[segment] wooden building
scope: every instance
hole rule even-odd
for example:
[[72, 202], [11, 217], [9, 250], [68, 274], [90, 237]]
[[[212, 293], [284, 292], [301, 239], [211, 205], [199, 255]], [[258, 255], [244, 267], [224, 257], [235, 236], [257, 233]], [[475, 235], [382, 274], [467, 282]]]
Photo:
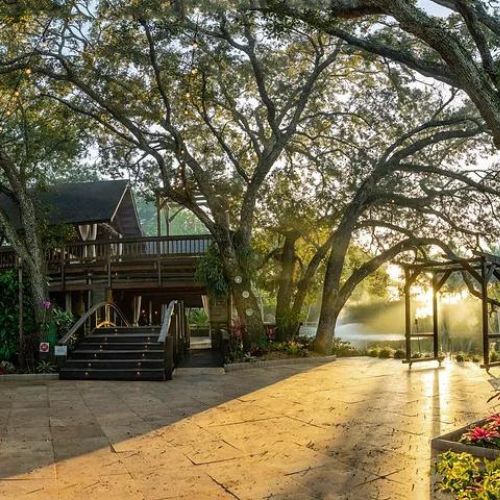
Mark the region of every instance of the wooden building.
[[[132, 191], [128, 182], [123, 180], [92, 182], [61, 184], [37, 193], [39, 204], [49, 226], [66, 227], [70, 237], [48, 249], [46, 260], [51, 298], [78, 317], [85, 317], [97, 304], [111, 304], [123, 314], [123, 320], [128, 327], [161, 327], [167, 305], [174, 302], [182, 304], [182, 311], [189, 307], [205, 307], [214, 326], [218, 327], [227, 323], [228, 309], [225, 303], [210, 301], [204, 288], [195, 278], [197, 262], [212, 243], [211, 235], [144, 236]], [[22, 230], [18, 208], [10, 197], [1, 194], [0, 205], [18, 228]], [[4, 242], [0, 249], [0, 270], [17, 266], [17, 259], [13, 250]], [[100, 324], [113, 325], [108, 318]], [[100, 322], [94, 317], [96, 327]], [[179, 324], [187, 325], [184, 319]]]

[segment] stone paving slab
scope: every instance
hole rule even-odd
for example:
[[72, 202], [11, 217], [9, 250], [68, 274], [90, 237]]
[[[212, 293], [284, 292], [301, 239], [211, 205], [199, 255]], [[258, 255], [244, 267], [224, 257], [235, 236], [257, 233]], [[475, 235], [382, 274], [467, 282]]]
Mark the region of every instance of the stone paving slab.
[[421, 366], [410, 371], [397, 361], [366, 358], [346, 358], [320, 366], [286, 365], [226, 373], [178, 374], [172, 382], [14, 381], [0, 384], [0, 499], [65, 500], [105, 500], [216, 499], [389, 499], [422, 500], [443, 497], [433, 492], [430, 439], [495, 411], [486, 401], [493, 391], [488, 374], [471, 364], [460, 366], [449, 362], [443, 369]]

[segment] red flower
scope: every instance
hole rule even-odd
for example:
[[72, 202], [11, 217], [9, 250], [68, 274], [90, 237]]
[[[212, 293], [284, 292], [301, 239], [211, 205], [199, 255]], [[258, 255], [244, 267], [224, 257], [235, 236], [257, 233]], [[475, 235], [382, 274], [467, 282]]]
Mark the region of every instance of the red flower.
[[464, 435], [464, 439], [472, 443], [476, 443], [480, 441], [491, 441], [489, 440], [500, 438], [500, 433], [495, 430], [490, 429], [478, 426], [476, 426]]

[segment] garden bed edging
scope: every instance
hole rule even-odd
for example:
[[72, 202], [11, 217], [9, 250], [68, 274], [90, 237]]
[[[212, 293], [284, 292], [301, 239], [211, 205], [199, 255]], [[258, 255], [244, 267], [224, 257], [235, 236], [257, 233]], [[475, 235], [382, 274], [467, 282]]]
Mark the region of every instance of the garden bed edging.
[[0, 382], [15, 381], [36, 381], [57, 380], [59, 379], [59, 373], [29, 373], [27, 374], [8, 374], [0, 375]]
[[224, 364], [224, 369], [226, 372], [250, 369], [255, 368], [259, 368], [279, 366], [289, 365], [306, 364], [310, 365], [319, 364], [336, 361], [337, 357], [336, 355], [332, 355], [328, 356], [323, 356], [303, 357], [269, 360], [260, 360], [243, 362]]

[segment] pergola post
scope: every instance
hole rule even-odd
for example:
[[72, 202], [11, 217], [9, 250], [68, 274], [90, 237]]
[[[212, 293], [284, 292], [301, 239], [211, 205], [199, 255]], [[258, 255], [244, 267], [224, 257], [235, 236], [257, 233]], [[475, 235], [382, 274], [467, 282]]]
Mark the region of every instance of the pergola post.
[[438, 338], [439, 327], [438, 304], [438, 277], [436, 273], [432, 273], [432, 304], [433, 326], [433, 346], [434, 358], [438, 358], [439, 353]]
[[409, 363], [411, 356], [411, 300], [410, 291], [411, 287], [410, 276], [410, 272], [408, 268], [404, 268], [405, 276], [405, 283], [404, 287], [405, 299], [405, 336], [406, 354], [406, 358]]
[[485, 259], [486, 258], [482, 257], [481, 262], [481, 285], [482, 307], [482, 323], [483, 345], [483, 352], [484, 366], [487, 370], [489, 367], [489, 333], [488, 310], [488, 285], [489, 277]]

